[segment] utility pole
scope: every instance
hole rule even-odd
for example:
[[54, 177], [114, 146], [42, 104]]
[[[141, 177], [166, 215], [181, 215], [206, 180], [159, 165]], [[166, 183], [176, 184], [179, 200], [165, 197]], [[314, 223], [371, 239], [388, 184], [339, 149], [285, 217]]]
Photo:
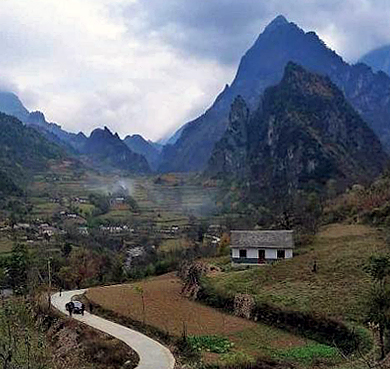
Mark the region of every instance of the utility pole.
[[51, 308], [51, 261], [49, 257], [48, 262], [48, 293], [48, 297], [49, 311]]

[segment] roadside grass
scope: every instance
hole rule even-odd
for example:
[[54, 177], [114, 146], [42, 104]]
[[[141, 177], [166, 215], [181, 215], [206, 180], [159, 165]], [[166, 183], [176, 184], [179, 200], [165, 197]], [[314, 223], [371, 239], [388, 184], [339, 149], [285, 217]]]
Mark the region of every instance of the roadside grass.
[[[227, 271], [207, 278], [207, 282], [213, 285], [217, 292], [226, 293], [246, 293], [253, 294], [258, 301], [272, 304], [285, 308], [301, 311], [325, 314], [329, 316], [346, 320], [362, 322], [364, 318], [364, 310], [365, 298], [371, 284], [370, 280], [363, 268], [369, 257], [373, 254], [382, 254], [388, 252], [383, 236], [380, 231], [361, 225], [330, 225], [322, 229], [311, 244], [299, 250], [293, 259], [280, 262], [267, 266], [263, 266], [239, 271], [227, 268]], [[313, 261], [317, 262], [318, 269], [317, 273], [312, 273]]]
[[0, 306], [0, 348], [1, 364], [2, 368], [52, 368], [50, 350], [47, 348], [45, 336], [42, 327], [36, 321], [31, 312], [31, 305], [22, 298], [11, 297], [5, 299], [1, 297]]
[[[166, 333], [171, 336], [179, 338], [185, 333], [201, 350], [203, 359], [213, 363], [225, 363], [236, 355], [253, 361], [258, 357], [265, 357], [271, 360], [277, 351], [297, 347], [304, 347], [308, 345], [315, 345], [314, 341], [308, 340], [279, 329], [230, 315], [187, 299], [180, 294], [181, 288], [181, 281], [171, 273], [166, 275], [149, 279], [139, 283], [106, 287], [91, 288], [87, 293], [87, 298], [94, 304], [99, 305], [103, 309], [145, 324]], [[221, 346], [223, 342], [233, 344], [230, 354], [226, 351], [210, 355], [211, 347]], [[288, 361], [293, 358], [286, 355], [277, 360]], [[211, 337], [218, 337], [216, 342]], [[144, 310], [142, 300], [145, 305]]]

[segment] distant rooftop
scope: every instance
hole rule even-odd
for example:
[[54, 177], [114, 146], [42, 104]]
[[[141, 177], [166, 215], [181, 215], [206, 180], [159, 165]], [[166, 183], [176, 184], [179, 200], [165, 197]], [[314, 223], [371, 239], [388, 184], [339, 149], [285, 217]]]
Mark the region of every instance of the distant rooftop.
[[231, 231], [231, 248], [262, 248], [260, 247], [269, 248], [294, 248], [293, 231], [289, 230], [281, 230], [277, 231]]

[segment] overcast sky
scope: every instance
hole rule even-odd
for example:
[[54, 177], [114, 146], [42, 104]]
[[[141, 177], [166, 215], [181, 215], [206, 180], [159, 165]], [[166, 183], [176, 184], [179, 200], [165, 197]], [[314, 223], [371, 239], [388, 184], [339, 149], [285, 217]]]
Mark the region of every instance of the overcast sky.
[[208, 107], [225, 84], [232, 81], [240, 58], [252, 44], [267, 23], [281, 13], [307, 31], [314, 30], [329, 46], [351, 63], [373, 48], [390, 43], [390, 0], [0, 0], [0, 89], [16, 92], [29, 110], [42, 110], [49, 121], [56, 121], [69, 131], [89, 133], [95, 127], [106, 125], [123, 137], [128, 134], [139, 133], [153, 140], [159, 139], [187, 121], [196, 117]]

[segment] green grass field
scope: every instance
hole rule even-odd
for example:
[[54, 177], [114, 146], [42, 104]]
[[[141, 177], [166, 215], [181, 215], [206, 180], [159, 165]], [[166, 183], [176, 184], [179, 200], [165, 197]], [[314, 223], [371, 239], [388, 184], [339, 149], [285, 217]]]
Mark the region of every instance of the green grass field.
[[191, 243], [188, 240], [184, 239], [167, 239], [163, 240], [158, 250], [160, 252], [168, 252], [180, 250], [183, 250], [187, 248], [191, 247]]
[[92, 214], [95, 209], [95, 206], [91, 204], [77, 204], [76, 206], [79, 208], [83, 215], [84, 214]]
[[[293, 259], [280, 262], [267, 266], [261, 266], [245, 270], [238, 271], [230, 268], [225, 272], [207, 279], [219, 291], [234, 293], [249, 293], [255, 295], [257, 300], [273, 304], [288, 309], [313, 312], [352, 321], [363, 321], [365, 299], [371, 283], [363, 268], [371, 255], [384, 253], [388, 251], [382, 234], [378, 231], [362, 225], [332, 225], [322, 229], [311, 245], [296, 251], [296, 255]], [[316, 259], [318, 267], [318, 273], [312, 273], [312, 267]], [[227, 262], [225, 257], [220, 264]]]
[[0, 254], [3, 253], [8, 253], [12, 251], [13, 245], [13, 241], [4, 235], [0, 235]]
[[40, 204], [35, 205], [33, 209], [33, 216], [41, 218], [50, 218], [61, 211], [65, 209], [65, 208], [60, 205], [56, 203], [52, 203], [48, 201], [48, 202]]

